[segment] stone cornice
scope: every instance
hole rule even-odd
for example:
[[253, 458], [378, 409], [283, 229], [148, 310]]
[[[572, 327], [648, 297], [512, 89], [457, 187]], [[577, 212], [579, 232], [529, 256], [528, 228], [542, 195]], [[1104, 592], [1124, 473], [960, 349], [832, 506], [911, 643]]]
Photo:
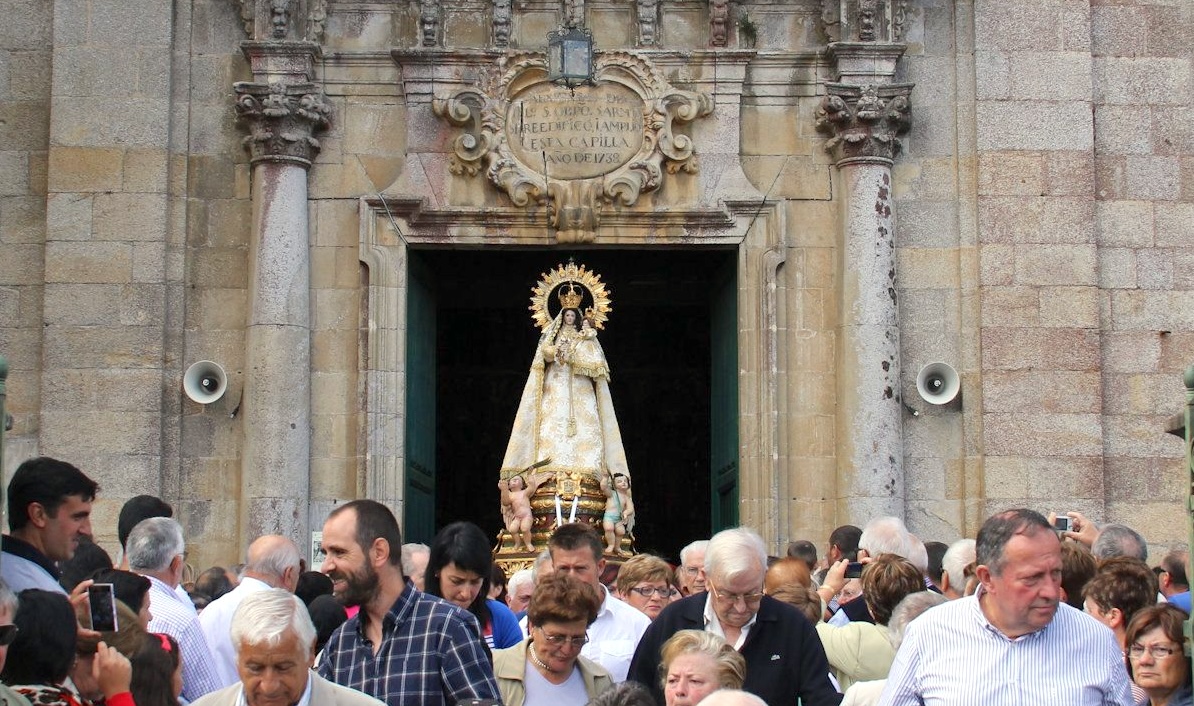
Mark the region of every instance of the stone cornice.
[[853, 162], [877, 162], [891, 164], [902, 148], [898, 137], [909, 130], [911, 122], [911, 104], [909, 98], [914, 84], [895, 84], [859, 86], [839, 83], [828, 83], [827, 94], [816, 112], [816, 126], [818, 131], [831, 135], [825, 146], [840, 166]]
[[315, 64], [322, 58], [321, 48], [317, 43], [302, 41], [245, 41], [240, 44], [241, 50], [248, 61], [255, 81], [263, 83], [275, 82], [294, 83], [303, 83], [313, 80]]
[[237, 95], [236, 108], [238, 119], [250, 132], [242, 141], [251, 154], [251, 163], [268, 162], [290, 163], [309, 168], [320, 148], [320, 143], [314, 136], [328, 127], [332, 107], [316, 85], [310, 83], [296, 84], [239, 82], [233, 85]]
[[856, 85], [866, 85], [889, 83], [893, 80], [900, 59], [906, 51], [906, 44], [900, 43], [854, 42], [836, 42], [828, 45], [826, 49], [826, 57], [833, 68], [832, 71], [839, 82]]

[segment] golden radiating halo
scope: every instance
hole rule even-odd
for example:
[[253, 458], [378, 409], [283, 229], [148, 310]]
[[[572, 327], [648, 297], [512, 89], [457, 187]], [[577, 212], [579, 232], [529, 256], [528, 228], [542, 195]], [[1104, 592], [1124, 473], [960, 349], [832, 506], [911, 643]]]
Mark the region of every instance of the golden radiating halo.
[[592, 306], [585, 309], [583, 313], [591, 313], [594, 327], [602, 330], [611, 310], [609, 293], [599, 275], [570, 260], [567, 264], [560, 264], [554, 269], [542, 274], [541, 279], [532, 290], [530, 310], [534, 321], [540, 329], [545, 329], [551, 324], [552, 318], [549, 309], [549, 300], [553, 292], [562, 284], [573, 283], [587, 290], [593, 301]]

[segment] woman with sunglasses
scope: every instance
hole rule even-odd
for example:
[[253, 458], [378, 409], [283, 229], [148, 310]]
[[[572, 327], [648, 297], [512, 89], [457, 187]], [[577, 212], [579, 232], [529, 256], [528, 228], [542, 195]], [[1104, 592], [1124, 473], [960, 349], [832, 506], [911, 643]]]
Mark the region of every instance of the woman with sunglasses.
[[1149, 706], [1190, 706], [1192, 702], [1192, 686], [1190, 662], [1184, 651], [1183, 625], [1188, 616], [1180, 609], [1166, 602], [1139, 610], [1130, 621], [1125, 636], [1127, 671], [1135, 684], [1147, 693]]
[[527, 613], [529, 636], [514, 647], [494, 651], [494, 670], [504, 706], [584, 706], [595, 696], [613, 685], [611, 674], [598, 664], [579, 655], [588, 638], [587, 629], [596, 619], [602, 600], [594, 587], [566, 574], [551, 574], [540, 579], [533, 593]]
[[[65, 594], [37, 589], [27, 589], [18, 596], [18, 607], [13, 622], [16, 628], [16, 636], [7, 653], [0, 679], [32, 703], [42, 706], [81, 706], [84, 702], [66, 683], [71, 667], [75, 661], [78, 626], [74, 610]], [[129, 661], [113, 647], [99, 641], [92, 673], [108, 706], [131, 706], [134, 702], [130, 692], [131, 667]]]

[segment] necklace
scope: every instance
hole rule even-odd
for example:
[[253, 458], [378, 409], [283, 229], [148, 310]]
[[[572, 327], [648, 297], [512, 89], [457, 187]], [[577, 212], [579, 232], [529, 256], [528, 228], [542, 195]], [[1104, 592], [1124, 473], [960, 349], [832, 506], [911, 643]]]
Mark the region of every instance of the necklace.
[[533, 641], [528, 644], [528, 657], [534, 665], [543, 671], [549, 674], [557, 674], [562, 673], [550, 668], [549, 666], [539, 659], [536, 653]]

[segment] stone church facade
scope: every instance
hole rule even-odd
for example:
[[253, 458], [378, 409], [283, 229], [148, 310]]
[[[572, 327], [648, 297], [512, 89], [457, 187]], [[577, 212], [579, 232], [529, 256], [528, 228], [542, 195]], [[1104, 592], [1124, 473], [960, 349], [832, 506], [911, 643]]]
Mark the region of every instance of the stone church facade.
[[[114, 544], [116, 511], [126, 497], [158, 493], [178, 507], [197, 566], [234, 561], [252, 535], [281, 531], [308, 545], [330, 507], [349, 498], [376, 497], [406, 518], [423, 511], [412, 497], [412, 392], [416, 357], [443, 355], [415, 324], [420, 252], [484, 265], [492, 252], [540, 254], [526, 280], [568, 258], [603, 257], [618, 316], [617, 263], [653, 254], [666, 287], [668, 257], [717, 252], [728, 266], [730, 371], [705, 437], [730, 438], [732, 518], [757, 528], [777, 551], [791, 538], [822, 540], [835, 525], [896, 513], [924, 540], [972, 536], [989, 512], [1015, 505], [1136, 526], [1157, 550], [1186, 540], [1183, 446], [1163, 428], [1182, 401], [1181, 372], [1194, 356], [1194, 4], [1173, 0], [281, 0], [0, 0], [0, 211], [0, 353], [9, 358], [7, 469], [34, 453], [70, 459], [103, 484], [94, 524], [99, 540]], [[546, 80], [547, 32], [569, 23], [590, 28], [596, 48], [596, 85], [565, 89]], [[183, 395], [182, 374], [196, 360], [215, 360], [229, 373], [226, 395], [205, 406]], [[962, 391], [949, 405], [930, 405], [916, 392], [917, 371], [938, 360], [958, 370]], [[513, 341], [529, 362], [533, 337]], [[469, 421], [508, 428], [511, 418]]]

